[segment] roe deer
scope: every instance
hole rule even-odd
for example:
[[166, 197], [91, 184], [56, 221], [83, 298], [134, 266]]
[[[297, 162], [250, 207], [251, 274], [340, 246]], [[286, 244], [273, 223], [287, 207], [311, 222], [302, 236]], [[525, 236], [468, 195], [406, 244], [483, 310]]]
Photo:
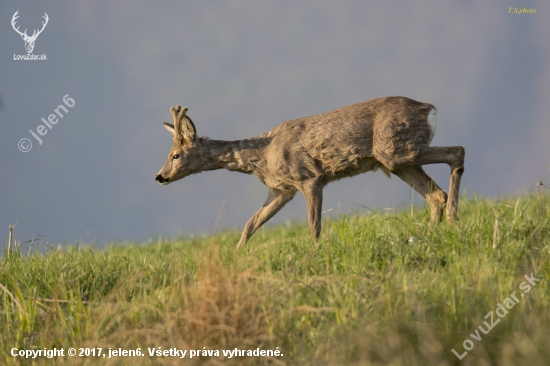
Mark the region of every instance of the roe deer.
[[[330, 182], [380, 168], [389, 177], [391, 172], [407, 183], [427, 200], [431, 210], [431, 223], [441, 222], [445, 203], [448, 222], [456, 219], [460, 182], [464, 169], [465, 150], [462, 146], [444, 147], [429, 147], [436, 128], [436, 110], [434, 106], [404, 97], [393, 96], [366, 101], [321, 114], [285, 122], [259, 137], [234, 141], [211, 140], [205, 137], [197, 137], [194, 124], [187, 115], [187, 107], [170, 107], [174, 124], [164, 123], [167, 130], [173, 134], [174, 143], [166, 162], [155, 178], [158, 183], [165, 185], [195, 173], [223, 168], [257, 176], [269, 189], [267, 200], [246, 224], [237, 248], [242, 247], [256, 230], [279, 211], [299, 191], [303, 193], [307, 204], [309, 229], [315, 240], [320, 236], [323, 188]], [[449, 196], [423, 171], [422, 164], [446, 163], [451, 169]]]

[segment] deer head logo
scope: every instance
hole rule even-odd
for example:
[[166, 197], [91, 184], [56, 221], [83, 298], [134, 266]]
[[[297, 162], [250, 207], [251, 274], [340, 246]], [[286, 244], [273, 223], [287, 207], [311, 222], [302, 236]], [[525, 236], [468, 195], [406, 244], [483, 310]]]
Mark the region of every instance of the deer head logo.
[[16, 32], [20, 34], [25, 43], [25, 47], [28, 54], [32, 53], [37, 38], [44, 29], [48, 22], [49, 18], [47, 14], [44, 15], [45, 22], [41, 23], [43, 24], [42, 29], [38, 30], [34, 30], [33, 34], [29, 37], [26, 33], [27, 29], [23, 32], [19, 31], [19, 25], [16, 29], [16, 19], [19, 18], [18, 11], [13, 15], [11, 23], [13, 28]]

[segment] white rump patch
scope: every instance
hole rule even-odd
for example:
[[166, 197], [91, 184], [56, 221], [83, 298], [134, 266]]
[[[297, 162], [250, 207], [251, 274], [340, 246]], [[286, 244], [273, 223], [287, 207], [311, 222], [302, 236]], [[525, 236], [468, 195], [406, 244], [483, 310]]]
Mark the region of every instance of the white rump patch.
[[430, 141], [432, 140], [436, 130], [437, 124], [437, 112], [435, 108], [432, 108], [429, 113], [427, 119], [431, 130]]

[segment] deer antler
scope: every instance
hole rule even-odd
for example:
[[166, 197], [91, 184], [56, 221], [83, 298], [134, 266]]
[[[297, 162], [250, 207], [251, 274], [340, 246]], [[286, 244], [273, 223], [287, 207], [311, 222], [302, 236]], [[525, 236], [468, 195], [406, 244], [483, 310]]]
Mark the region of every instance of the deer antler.
[[39, 31], [35, 30], [34, 29], [33, 35], [29, 38], [37, 38], [39, 34], [43, 31], [49, 20], [47, 13], [44, 13], [46, 14], [42, 17], [45, 18], [45, 22], [42, 22], [43, 26]]
[[33, 40], [37, 38], [39, 34], [43, 31], [49, 20], [47, 13], [42, 17], [45, 19], [45, 22], [42, 22], [43, 26], [40, 30], [34, 30], [33, 35], [29, 37], [26, 33], [27, 29], [26, 28], [24, 32], [19, 31], [19, 26], [16, 27], [16, 20], [19, 18], [18, 11], [16, 11], [12, 18], [11, 24], [14, 30], [21, 35], [25, 39]]
[[177, 137], [181, 135], [181, 120], [185, 114], [187, 110], [187, 107], [182, 110], [181, 106], [177, 105], [179, 106], [169, 108], [171, 113], [172, 113], [173, 118], [173, 122]]
[[190, 118], [186, 114], [188, 110], [188, 107], [182, 107], [178, 105], [178, 106], [169, 108], [173, 116], [174, 128], [176, 133], [176, 137], [181, 138], [185, 141], [192, 144], [195, 139], [196, 135], [196, 130], [194, 125]]
[[14, 15], [13, 15], [12, 19], [11, 24], [14, 30], [22, 36], [24, 36], [28, 37], [26, 33], [26, 29], [25, 28], [25, 32], [23, 32], [19, 31], [19, 25], [16, 29], [16, 19], [20, 18], [19, 17], [18, 13], [18, 9]]

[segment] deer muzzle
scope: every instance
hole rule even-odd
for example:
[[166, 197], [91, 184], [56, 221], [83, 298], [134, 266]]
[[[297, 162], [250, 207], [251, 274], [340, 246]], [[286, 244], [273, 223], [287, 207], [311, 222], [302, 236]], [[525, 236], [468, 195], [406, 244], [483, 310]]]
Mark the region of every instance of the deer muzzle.
[[169, 178], [164, 178], [161, 174], [157, 174], [156, 178], [154, 179], [160, 184], [165, 185], [169, 183]]

